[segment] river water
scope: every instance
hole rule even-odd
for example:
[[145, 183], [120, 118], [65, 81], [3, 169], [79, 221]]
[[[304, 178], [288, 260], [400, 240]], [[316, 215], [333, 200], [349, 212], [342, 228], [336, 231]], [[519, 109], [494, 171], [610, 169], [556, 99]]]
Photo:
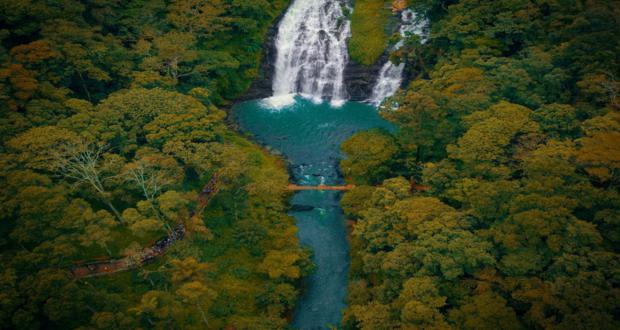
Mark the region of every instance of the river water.
[[[309, 100], [296, 97], [293, 103], [277, 110], [271, 108], [266, 101], [260, 100], [241, 103], [233, 110], [242, 130], [252, 133], [257, 141], [276, 150], [289, 160], [292, 179], [295, 183], [302, 185], [316, 185], [322, 183], [329, 185], [344, 183], [338, 172], [338, 162], [341, 157], [339, 145], [356, 131], [377, 128], [391, 129], [391, 125], [381, 118], [374, 107], [363, 103], [347, 102], [342, 107], [334, 108], [327, 102], [317, 104]], [[303, 206], [306, 211], [297, 211], [289, 213], [295, 218], [299, 230], [298, 235], [302, 244], [309, 247], [313, 252], [313, 261], [316, 266], [315, 272], [306, 279], [304, 294], [298, 303], [294, 315], [293, 327], [299, 329], [326, 329], [329, 325], [338, 326], [342, 317], [341, 312], [345, 306], [349, 261], [349, 249], [346, 230], [346, 222], [339, 204], [341, 193], [333, 191], [302, 191], [295, 194], [291, 204]]]

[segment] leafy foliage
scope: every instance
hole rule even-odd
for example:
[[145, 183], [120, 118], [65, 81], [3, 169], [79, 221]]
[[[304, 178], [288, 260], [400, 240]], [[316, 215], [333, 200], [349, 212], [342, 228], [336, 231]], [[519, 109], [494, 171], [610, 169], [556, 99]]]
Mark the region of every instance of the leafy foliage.
[[[3, 266], [0, 275], [0, 328], [30, 329], [207, 328], [285, 328], [287, 315], [299, 295], [300, 279], [311, 270], [308, 252], [300, 248], [292, 219], [285, 214], [287, 174], [279, 161], [230, 130], [225, 123], [226, 113], [214, 106], [242, 93], [255, 75], [265, 31], [284, 7], [287, 1], [140, 1], [31, 1], [0, 1], [3, 29], [0, 33], [0, 133], [3, 139], [0, 148], [0, 260]], [[77, 280], [68, 273], [74, 264], [87, 260], [132, 257], [145, 246], [150, 246], [181, 222], [188, 231], [186, 238], [174, 244], [165, 256], [137, 271]], [[202, 214], [195, 214], [197, 193], [217, 172], [221, 189]]]
[[[456, 1], [410, 1], [409, 6], [431, 19], [432, 30], [428, 44], [405, 48], [404, 58], [415, 63], [420, 75], [381, 108], [382, 115], [400, 127], [389, 147], [377, 147], [380, 151], [391, 150], [388, 162], [378, 154], [363, 159], [359, 156], [373, 151], [370, 147], [357, 148], [341, 166], [353, 181], [379, 186], [359, 186], [343, 196], [343, 208], [356, 222], [352, 240], [353, 255], [348, 308], [345, 313], [345, 327], [368, 329], [419, 328], [432, 329], [563, 328], [618, 328], [617, 312], [620, 287], [615, 275], [618, 270], [618, 214], [620, 207], [618, 172], [619, 110], [617, 99], [619, 67], [617, 27], [618, 1], [559, 2], [555, 1], [528, 2], [508, 0], [486, 2], [464, 0]], [[362, 141], [381, 146], [362, 132], [343, 144], [345, 152]]]

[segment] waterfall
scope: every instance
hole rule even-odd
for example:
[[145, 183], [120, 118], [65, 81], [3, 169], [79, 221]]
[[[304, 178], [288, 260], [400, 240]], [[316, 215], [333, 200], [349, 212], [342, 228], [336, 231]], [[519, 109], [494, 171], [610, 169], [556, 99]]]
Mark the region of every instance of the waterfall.
[[279, 26], [276, 41], [277, 58], [275, 65], [275, 76], [273, 82], [273, 97], [266, 100], [269, 105], [275, 107], [281, 107], [293, 102], [293, 96], [297, 94], [310, 99], [317, 103], [328, 100], [335, 106], [341, 106], [346, 101], [346, 93], [343, 81], [344, 71], [348, 61], [347, 40], [350, 35], [350, 23], [344, 15], [343, 8], [346, 4], [337, 0], [295, 0], [285, 15]]
[[373, 88], [372, 94], [369, 101], [376, 106], [379, 106], [384, 99], [394, 94], [399, 89], [402, 82], [402, 74], [404, 70], [405, 64], [404, 62], [397, 65], [393, 64], [389, 59], [383, 66], [381, 70], [375, 86]]
[[[405, 67], [405, 63], [395, 64], [388, 59], [381, 69], [379, 76], [368, 101], [378, 107], [386, 97], [392, 96], [399, 88], [402, 83], [402, 75]], [[404, 43], [402, 39], [410, 35], [416, 35], [421, 37], [421, 43], [425, 43], [427, 39], [426, 33], [428, 21], [417, 17], [416, 13], [408, 9], [401, 13], [401, 26], [399, 31], [401, 36], [401, 40], [394, 45], [391, 50], [394, 51], [400, 49]]]

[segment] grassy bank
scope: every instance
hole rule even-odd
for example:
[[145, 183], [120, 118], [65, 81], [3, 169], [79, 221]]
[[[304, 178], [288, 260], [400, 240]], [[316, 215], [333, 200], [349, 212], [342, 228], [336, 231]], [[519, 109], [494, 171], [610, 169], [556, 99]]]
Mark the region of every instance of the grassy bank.
[[370, 65], [376, 62], [383, 53], [387, 45], [389, 35], [384, 31], [387, 24], [391, 13], [388, 6], [389, 1], [381, 0], [356, 0], [354, 6], [351, 18], [351, 25], [352, 35], [349, 42], [349, 52], [352, 60], [363, 65]]

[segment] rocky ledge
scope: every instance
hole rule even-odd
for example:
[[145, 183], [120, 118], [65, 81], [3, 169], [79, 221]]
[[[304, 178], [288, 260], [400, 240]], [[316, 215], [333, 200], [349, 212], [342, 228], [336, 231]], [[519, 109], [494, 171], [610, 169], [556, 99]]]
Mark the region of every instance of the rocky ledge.
[[[277, 53], [276, 45], [275, 44], [277, 36], [279, 24], [286, 12], [285, 10], [270, 28], [263, 48], [262, 60], [259, 70], [259, 75], [253, 82], [248, 90], [239, 100], [240, 101], [264, 98], [272, 95], [272, 82], [275, 71], [275, 64]], [[383, 65], [388, 57], [387, 51], [376, 63], [370, 66], [365, 66], [349, 60], [344, 72], [344, 83], [346, 87], [347, 93], [351, 101], [363, 101], [369, 98], [377, 78]]]
[[272, 82], [275, 69], [275, 64], [277, 53], [276, 45], [275, 44], [279, 25], [285, 14], [288, 10], [288, 7], [276, 20], [274, 24], [270, 28], [266, 39], [263, 48], [262, 60], [259, 69], [259, 75], [253, 82], [247, 92], [242, 95], [239, 101], [243, 101], [248, 100], [264, 98], [268, 97], [272, 95]]
[[380, 73], [382, 67], [389, 55], [386, 53], [379, 58], [372, 66], [365, 66], [350, 60], [344, 72], [344, 82], [348, 94], [351, 101], [362, 101], [366, 100], [371, 96], [373, 88]]

